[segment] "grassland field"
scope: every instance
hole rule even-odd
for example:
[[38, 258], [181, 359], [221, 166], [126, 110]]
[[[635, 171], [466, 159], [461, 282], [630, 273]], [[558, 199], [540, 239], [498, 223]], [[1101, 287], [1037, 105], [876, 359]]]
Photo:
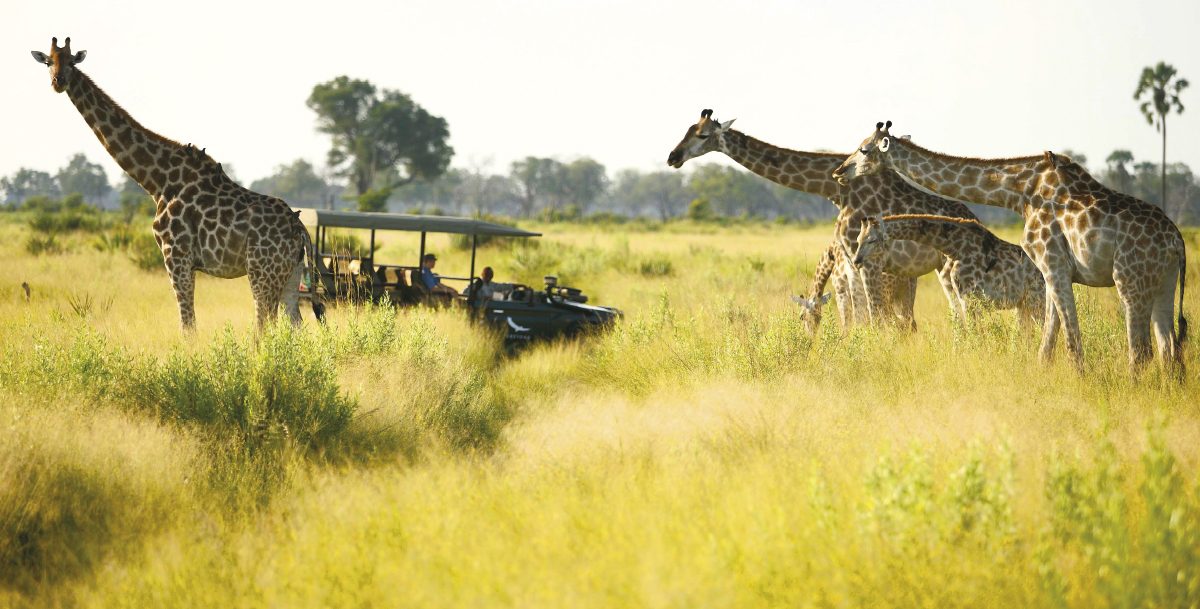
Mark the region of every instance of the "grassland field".
[[[762, 224], [526, 225], [545, 234], [540, 240], [488, 243], [479, 254], [501, 280], [536, 284], [547, 273], [626, 313], [613, 332], [505, 356], [495, 336], [480, 332], [459, 311], [338, 306], [326, 326], [277, 324], [256, 339], [248, 281], [197, 277], [197, 332], [183, 335], [166, 272], [141, 270], [120, 250], [99, 251], [92, 233], [60, 235], [63, 252], [34, 256], [25, 246], [34, 235], [21, 216], [0, 216], [0, 586], [0, 607], [1200, 607], [1200, 348], [1189, 342], [1182, 384], [1153, 365], [1136, 378], [1127, 371], [1123, 323], [1113, 290], [1077, 287], [1087, 372], [1076, 375], [1060, 346], [1055, 362], [1037, 362], [1037, 336], [1018, 332], [1012, 312], [992, 314], [976, 327], [954, 326], [934, 277], [919, 281], [914, 335], [886, 328], [840, 331], [832, 303], [817, 334], [809, 336], [789, 295], [804, 292], [833, 227]], [[1186, 311], [1200, 328], [1200, 234], [1190, 229]], [[466, 276], [470, 255], [443, 236], [429, 237], [443, 275]], [[418, 245], [412, 235], [383, 235], [378, 261], [412, 262]]]

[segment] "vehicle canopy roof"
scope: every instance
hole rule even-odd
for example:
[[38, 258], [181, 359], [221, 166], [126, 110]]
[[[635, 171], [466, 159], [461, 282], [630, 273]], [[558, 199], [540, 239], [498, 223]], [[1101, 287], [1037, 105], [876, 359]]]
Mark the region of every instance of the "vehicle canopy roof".
[[541, 233], [527, 231], [513, 227], [471, 218], [387, 213], [373, 213], [299, 208], [301, 221], [308, 226], [333, 227], [378, 230], [387, 230], [515, 237], [541, 237]]

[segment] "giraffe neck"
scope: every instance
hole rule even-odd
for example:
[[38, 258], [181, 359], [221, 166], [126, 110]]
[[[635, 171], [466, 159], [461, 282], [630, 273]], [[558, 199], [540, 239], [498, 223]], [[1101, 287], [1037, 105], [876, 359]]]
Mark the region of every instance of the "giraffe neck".
[[153, 195], [159, 195], [167, 182], [168, 158], [183, 149], [182, 145], [145, 128], [101, 89], [84, 73], [77, 69], [66, 90], [68, 96], [101, 143], [123, 170], [148, 192]]
[[814, 298], [819, 300], [831, 274], [834, 268], [839, 244], [831, 244], [821, 256], [813, 274], [811, 285], [809, 292], [809, 298]]
[[886, 225], [886, 232], [888, 240], [906, 240], [921, 243], [935, 249], [945, 256], [957, 260], [964, 260], [980, 254], [988, 256], [996, 244], [997, 239], [980, 224], [974, 221], [960, 221], [950, 218], [908, 215], [896, 215], [883, 218]]
[[1000, 207], [1022, 214], [1029, 199], [1038, 189], [1040, 176], [1048, 169], [1049, 164], [1044, 156], [1003, 159], [980, 159], [948, 156], [925, 149], [906, 140], [891, 138], [891, 149], [886, 153], [888, 166], [919, 188], [928, 190], [943, 197]]
[[773, 146], [735, 130], [728, 130], [721, 133], [720, 150], [753, 173], [787, 187], [833, 199], [842, 190], [831, 174], [844, 159], [844, 155], [796, 151]]

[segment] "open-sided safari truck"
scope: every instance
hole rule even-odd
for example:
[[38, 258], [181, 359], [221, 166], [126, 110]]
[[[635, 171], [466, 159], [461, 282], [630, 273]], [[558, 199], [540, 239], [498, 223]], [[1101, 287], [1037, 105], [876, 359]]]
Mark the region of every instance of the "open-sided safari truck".
[[[542, 234], [472, 218], [307, 209], [301, 209], [300, 219], [315, 232], [313, 241], [317, 249], [315, 264], [318, 276], [308, 289], [319, 289], [327, 302], [388, 303], [397, 306], [427, 305], [434, 306], [462, 306], [475, 318], [504, 331], [508, 343], [520, 343], [535, 339], [577, 334], [590, 328], [609, 326], [622, 315], [617, 309], [586, 304], [587, 296], [577, 289], [558, 285], [555, 277], [547, 276], [541, 291], [516, 283], [508, 294], [495, 293], [490, 299], [481, 298], [477, 289], [480, 279], [475, 276], [477, 247], [480, 237], [536, 238]], [[467, 235], [472, 240], [469, 277], [439, 276], [445, 285], [461, 283], [463, 287], [454, 295], [429, 293], [421, 279], [421, 264], [426, 252], [426, 236], [430, 233]], [[376, 232], [382, 230], [420, 233], [420, 247], [412, 264], [384, 263], [375, 260]], [[369, 242], [363, 252], [347, 247], [338, 250], [328, 229], [355, 229], [369, 231]]]

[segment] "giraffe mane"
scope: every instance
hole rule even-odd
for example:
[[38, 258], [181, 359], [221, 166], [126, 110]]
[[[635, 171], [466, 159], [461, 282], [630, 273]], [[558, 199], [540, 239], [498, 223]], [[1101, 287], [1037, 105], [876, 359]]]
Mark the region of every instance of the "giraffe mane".
[[161, 135], [143, 126], [127, 111], [118, 103], [114, 100], [85, 73], [77, 68], [74, 69], [78, 77], [82, 77], [94, 90], [101, 101], [108, 103], [116, 112], [134, 128], [139, 130], [154, 139], [160, 142], [176, 146], [183, 146], [180, 142]]
[[958, 218], [954, 217], [930, 214], [895, 214], [881, 217], [883, 221], [920, 220], [950, 223], [983, 228], [987, 229], [977, 219], [965, 218]]
[[[984, 158], [952, 155], [931, 150], [914, 143], [912, 140], [903, 140], [903, 145], [931, 157], [951, 162], [960, 161], [965, 161], [977, 164], [992, 165], [1002, 165], [1018, 163], [1034, 162], [1039, 161], [1044, 159], [1044, 154], [1015, 157], [991, 158]], [[1070, 159], [1064, 155], [1057, 155], [1066, 158]], [[894, 142], [900, 138], [893, 138]]]
[[759, 149], [776, 150], [786, 154], [792, 154], [823, 158], [827, 158], [832, 161], [843, 162], [849, 153], [836, 153], [820, 152], [800, 151], [777, 146], [763, 141], [748, 135], [738, 130], [731, 129], [726, 132], [727, 136], [732, 136], [742, 140], [743, 145], [753, 149]]

